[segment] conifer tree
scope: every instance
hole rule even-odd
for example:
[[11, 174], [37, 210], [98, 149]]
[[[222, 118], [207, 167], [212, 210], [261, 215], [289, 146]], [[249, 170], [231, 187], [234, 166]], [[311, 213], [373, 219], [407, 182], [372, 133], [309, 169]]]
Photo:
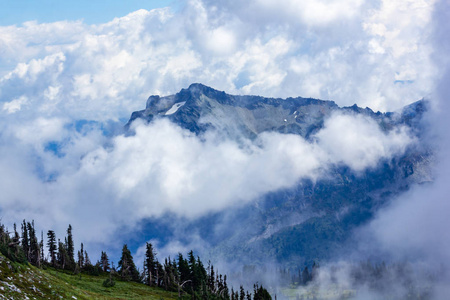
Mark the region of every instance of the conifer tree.
[[179, 271], [177, 267], [177, 263], [175, 259], [172, 262], [172, 269], [173, 275], [175, 280], [174, 283], [180, 281], [180, 275]]
[[16, 223], [15, 222], [13, 227], [14, 229], [14, 236], [12, 240], [13, 245], [14, 249], [14, 254], [17, 258], [21, 249], [19, 243], [20, 245], [20, 236], [18, 232], [17, 231]]
[[240, 286], [239, 299], [240, 300], [245, 300], [245, 291], [242, 285]]
[[252, 300], [251, 294], [247, 291], [246, 296], [246, 300]]
[[81, 246], [79, 251], [78, 252], [78, 262], [77, 262], [80, 269], [82, 269], [84, 266], [84, 254], [83, 243], [81, 243]]
[[183, 282], [190, 279], [190, 271], [188, 262], [186, 261], [181, 253], [179, 253], [178, 258], [178, 269], [180, 277], [180, 281]]
[[156, 260], [156, 286], [160, 287], [162, 286], [162, 282], [161, 282], [163, 278], [164, 274], [164, 272], [163, 265]]
[[69, 224], [67, 231], [67, 244], [66, 242], [67, 248], [68, 264], [69, 268], [73, 268], [75, 265], [74, 249], [74, 245], [72, 233], [72, 226]]
[[210, 267], [209, 268], [208, 283], [208, 287], [211, 292], [214, 293], [216, 292], [216, 286], [215, 288], [216, 283], [215, 278], [215, 274], [213, 265], [209, 262]]
[[24, 253], [27, 260], [29, 260], [29, 245], [28, 230], [27, 225], [25, 220], [23, 220], [22, 227], [22, 248]]
[[195, 258], [192, 249], [188, 254], [189, 275], [189, 279], [191, 280], [191, 286], [194, 291], [196, 291], [198, 290], [200, 286], [198, 270], [196, 263], [196, 259]]
[[49, 230], [47, 233], [47, 239], [48, 237], [47, 245], [49, 250], [50, 260], [51, 263], [54, 267], [56, 263], [56, 252], [57, 248], [56, 243], [56, 238], [55, 233], [53, 230]]
[[302, 274], [302, 281], [303, 285], [306, 285], [310, 280], [310, 274], [307, 266], [306, 266], [303, 271]]
[[223, 294], [226, 299], [229, 299], [230, 295], [229, 297], [229, 290], [227, 284], [227, 277], [228, 276], [224, 275], [223, 286]]
[[198, 276], [200, 284], [200, 285], [204, 282], [205, 284], [208, 280], [208, 278], [206, 270], [202, 262], [201, 261], [199, 256], [197, 256], [197, 266]]
[[122, 254], [121, 258], [118, 263], [118, 270], [119, 274], [123, 280], [128, 281], [134, 281], [138, 282], [140, 281], [139, 274], [134, 263], [131, 253], [126, 244], [125, 243], [122, 250]]
[[28, 256], [27, 258], [30, 263], [38, 267], [40, 267], [41, 259], [41, 253], [35, 231], [34, 225], [34, 221], [27, 223], [28, 239]]
[[175, 283], [176, 285], [176, 270], [173, 265], [173, 263], [171, 260], [170, 256], [168, 256], [170, 257], [165, 259], [164, 268], [164, 275], [163, 284], [165, 289], [168, 290], [175, 290], [176, 288]]
[[19, 233], [17, 232], [17, 228], [14, 223], [14, 236], [11, 238], [9, 235], [8, 229], [2, 224], [0, 224], [0, 252], [7, 257], [13, 261], [15, 261], [23, 263], [27, 261], [26, 257], [21, 246], [21, 242]]
[[43, 231], [41, 231], [41, 239], [40, 244], [41, 256], [40, 254], [42, 262], [45, 262], [46, 261], [44, 255], [44, 246]]
[[58, 246], [57, 259], [57, 263], [60, 268], [65, 269], [68, 259], [68, 257], [65, 244], [63, 243], [58, 239]]
[[266, 289], [261, 286], [263, 285], [259, 286], [258, 284], [255, 284], [254, 287], [254, 295], [253, 299], [256, 300], [272, 300], [272, 299], [269, 293]]
[[154, 282], [155, 284], [155, 279], [157, 270], [156, 265], [156, 254], [154, 251], [152, 244], [147, 242], [146, 245], [146, 249], [144, 266], [145, 270], [144, 277], [146, 282], [149, 286], [153, 286]]
[[91, 267], [92, 265], [91, 261], [90, 260], [89, 256], [86, 250], [84, 252], [84, 265], [85, 269], [87, 267]]
[[106, 252], [101, 251], [100, 265], [101, 267], [103, 272], [108, 272], [110, 268], [109, 260], [107, 255]]

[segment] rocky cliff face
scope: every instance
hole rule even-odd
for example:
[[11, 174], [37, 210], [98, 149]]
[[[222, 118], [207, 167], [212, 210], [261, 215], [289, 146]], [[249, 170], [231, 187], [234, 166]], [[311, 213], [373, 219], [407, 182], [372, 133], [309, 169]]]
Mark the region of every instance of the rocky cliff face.
[[325, 118], [335, 111], [349, 112], [366, 115], [376, 120], [383, 128], [388, 129], [395, 125], [402, 123], [410, 125], [416, 120], [420, 120], [422, 114], [425, 108], [425, 101], [420, 101], [409, 106], [399, 113], [375, 113], [369, 108], [362, 109], [357, 106], [339, 108], [334, 102], [302, 97], [282, 99], [278, 98], [266, 98], [258, 96], [241, 96], [229, 95], [201, 84], [193, 84], [187, 89], [183, 89], [177, 94], [164, 97], [156, 96], [150, 96], [147, 102], [145, 110], [134, 112], [127, 125], [137, 118], [145, 119], [149, 122], [156, 118], [167, 118], [184, 128], [198, 134], [212, 128], [223, 131], [233, 135], [240, 134], [248, 138], [253, 138], [262, 132], [269, 131], [298, 134], [307, 139], [319, 130], [323, 125]]
[[[294, 267], [317, 260], [325, 260], [348, 244], [352, 230], [370, 220], [376, 211], [394, 197], [408, 189], [411, 185], [431, 180], [430, 169], [432, 157], [431, 151], [426, 146], [409, 149], [403, 154], [381, 162], [377, 168], [372, 168], [356, 174], [346, 166], [334, 166], [327, 177], [317, 181], [303, 180], [294, 187], [271, 193], [254, 202], [233, 210], [204, 217], [186, 226], [187, 230], [196, 230], [211, 243], [211, 255], [228, 261], [235, 260], [257, 264], [263, 261], [271, 261]], [[148, 99], [145, 110], [133, 112], [127, 127], [137, 118], [150, 122], [159, 118], [166, 118], [198, 135], [213, 129], [232, 139], [254, 139], [263, 132], [273, 131], [285, 134], [297, 134], [310, 141], [319, 130], [323, 128], [325, 120], [334, 112], [339, 112], [366, 116], [376, 121], [382, 130], [388, 131], [400, 125], [409, 127], [410, 131], [420, 140], [425, 131], [422, 121], [428, 103], [422, 100], [405, 107], [402, 111], [389, 113], [374, 112], [369, 108], [364, 109], [357, 106], [340, 107], [333, 102], [301, 97], [284, 99], [267, 98], [256, 96], [233, 96], [200, 84], [194, 84], [174, 95], [164, 97], [152, 96]], [[228, 230], [216, 230], [216, 224]]]

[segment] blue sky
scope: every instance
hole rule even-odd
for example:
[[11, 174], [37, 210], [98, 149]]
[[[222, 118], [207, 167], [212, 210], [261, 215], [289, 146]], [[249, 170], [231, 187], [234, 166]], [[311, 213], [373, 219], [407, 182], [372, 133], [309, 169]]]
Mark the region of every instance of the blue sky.
[[0, 26], [11, 25], [18, 25], [31, 20], [35, 20], [41, 23], [45, 23], [66, 20], [83, 20], [88, 24], [94, 24], [103, 23], [111, 20], [116, 17], [121, 17], [129, 13], [143, 8], [148, 10], [158, 8], [170, 6], [174, 4], [175, 0], [111, 0], [107, 1], [103, 0], [79, 0], [75, 1], [45, 0], [0, 0]]

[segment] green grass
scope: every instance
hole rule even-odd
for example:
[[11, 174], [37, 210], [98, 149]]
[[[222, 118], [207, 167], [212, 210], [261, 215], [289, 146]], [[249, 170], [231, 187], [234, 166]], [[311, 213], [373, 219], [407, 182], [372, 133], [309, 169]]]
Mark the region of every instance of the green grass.
[[0, 255], [0, 299], [108, 299], [164, 299], [168, 300], [173, 299], [177, 299], [177, 293], [168, 292], [158, 288], [151, 288], [143, 284], [128, 282], [116, 281], [115, 287], [103, 287], [102, 283], [109, 275], [97, 276], [91, 276], [83, 274], [74, 275], [62, 272], [49, 268], [45, 270], [37, 268], [33, 266], [14, 263], [8, 260], [4, 257]]

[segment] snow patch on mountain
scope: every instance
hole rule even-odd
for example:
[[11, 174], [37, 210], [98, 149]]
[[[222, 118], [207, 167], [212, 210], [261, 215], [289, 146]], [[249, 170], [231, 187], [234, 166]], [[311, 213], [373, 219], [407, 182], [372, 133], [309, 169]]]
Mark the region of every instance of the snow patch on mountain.
[[187, 101], [183, 101], [183, 102], [176, 103], [164, 114], [167, 115], [171, 115], [177, 112], [179, 108], [183, 106], [186, 102]]

